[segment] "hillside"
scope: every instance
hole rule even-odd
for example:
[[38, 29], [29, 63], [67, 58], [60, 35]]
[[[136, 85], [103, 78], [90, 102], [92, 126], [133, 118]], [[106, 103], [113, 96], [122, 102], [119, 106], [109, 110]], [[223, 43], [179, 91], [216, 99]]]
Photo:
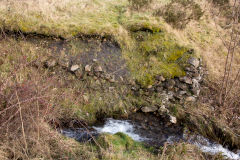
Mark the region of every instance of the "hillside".
[[[194, 159], [199, 160], [216, 159], [225, 159], [221, 154], [212, 155], [201, 150], [195, 145], [185, 140], [177, 141], [172, 144], [165, 143], [160, 146], [147, 146], [143, 143], [136, 142], [122, 132], [113, 135], [103, 134], [93, 138], [93, 142], [79, 142], [60, 133], [62, 129], [70, 129], [87, 128], [103, 122], [108, 118], [136, 121], [140, 121], [142, 126], [146, 125], [145, 130], [152, 131], [154, 138], [155, 128], [163, 128], [170, 132], [197, 134], [222, 145], [235, 153], [240, 149], [240, 103], [239, 98], [240, 84], [239, 25], [240, 5], [238, 1], [223, 0], [98, 0], [0, 0], [0, 7], [0, 136], [0, 159], [14, 159], [18, 160], [33, 159], [162, 159]], [[140, 120], [136, 118], [139, 113]]]

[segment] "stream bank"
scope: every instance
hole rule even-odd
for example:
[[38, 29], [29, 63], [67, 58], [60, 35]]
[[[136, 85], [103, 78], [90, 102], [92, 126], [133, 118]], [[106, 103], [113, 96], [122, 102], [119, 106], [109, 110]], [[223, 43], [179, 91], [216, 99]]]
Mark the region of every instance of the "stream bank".
[[113, 134], [113, 135], [122, 133], [127, 135], [135, 141], [143, 143], [147, 147], [153, 147], [157, 150], [167, 144], [169, 145], [177, 143], [184, 142], [195, 145], [197, 147], [203, 152], [212, 155], [221, 155], [225, 158], [231, 160], [238, 160], [240, 157], [240, 150], [234, 152], [223, 146], [200, 135], [195, 134], [183, 129], [183, 126], [175, 125], [168, 125], [162, 121], [158, 118], [152, 115], [141, 113], [137, 113], [130, 116], [129, 119], [122, 119], [116, 120], [118, 119], [109, 118], [105, 119], [104, 123], [99, 123], [91, 127], [85, 128], [67, 129], [67, 128], [59, 130], [61, 131], [59, 132], [68, 137], [73, 138], [80, 142], [91, 142], [96, 143], [96, 141], [101, 134]]

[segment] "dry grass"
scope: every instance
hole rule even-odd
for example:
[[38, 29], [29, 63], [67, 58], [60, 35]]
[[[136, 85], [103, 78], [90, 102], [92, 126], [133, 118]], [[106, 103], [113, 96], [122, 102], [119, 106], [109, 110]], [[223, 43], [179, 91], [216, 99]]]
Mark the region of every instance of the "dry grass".
[[[221, 37], [229, 38], [229, 29], [225, 28], [226, 18], [222, 16], [212, 17], [212, 11], [218, 12], [218, 8], [214, 8], [209, 2], [198, 0], [196, 1], [204, 11], [203, 17], [198, 21], [192, 21], [187, 25], [185, 29], [179, 30], [164, 22], [161, 16], [154, 16], [154, 11], [171, 2], [166, 0], [159, 0], [153, 1], [151, 6], [137, 11], [132, 11], [127, 0], [41, 0], [37, 1], [31, 0], [2, 0], [0, 3], [0, 30], [19, 31], [27, 33], [34, 33], [58, 36], [70, 39], [79, 34], [94, 34], [105, 36], [111, 36], [121, 44], [123, 48], [130, 48], [134, 45], [130, 35], [131, 29], [144, 27], [152, 29], [164, 28], [168, 33], [172, 33], [176, 38], [177, 43], [186, 46], [193, 48], [203, 60], [209, 71], [209, 78], [213, 81], [219, 81], [222, 75], [224, 69], [223, 65], [227, 50], [223, 46]], [[3, 159], [72, 159], [82, 157], [86, 159], [93, 159], [97, 157], [96, 153], [90, 150], [94, 148], [79, 144], [74, 141], [64, 138], [49, 126], [49, 124], [59, 124], [59, 119], [69, 117], [86, 118], [81, 114], [76, 117], [77, 107], [72, 109], [67, 108], [59, 110], [53, 106], [60, 103], [59, 98], [60, 96], [62, 101], [75, 101], [72, 104], [78, 105], [83, 103], [77, 101], [73, 89], [65, 90], [61, 90], [64, 85], [59, 88], [56, 77], [49, 76], [49, 73], [43, 70], [39, 70], [33, 67], [34, 61], [40, 61], [48, 55], [47, 51], [31, 44], [17, 41], [1, 41], [0, 48], [0, 122], [1, 143], [0, 141], [0, 158]], [[239, 134], [239, 124], [235, 122], [239, 120], [239, 110], [235, 108], [227, 108], [211, 111], [208, 109], [213, 105], [208, 100], [207, 105], [207, 109], [201, 108], [202, 114], [211, 113], [215, 113], [214, 117], [223, 117], [223, 123], [228, 125]], [[205, 159], [199, 152], [187, 145], [179, 145], [179, 146], [167, 149], [162, 159]], [[233, 73], [239, 66], [239, 47], [233, 67]], [[89, 106], [84, 112], [90, 111], [92, 106]], [[111, 154], [107, 157], [110, 159], [115, 154]], [[70, 104], [66, 102], [66, 107]], [[150, 153], [146, 153], [146, 158], [149, 154]], [[122, 156], [121, 153], [118, 158]]]

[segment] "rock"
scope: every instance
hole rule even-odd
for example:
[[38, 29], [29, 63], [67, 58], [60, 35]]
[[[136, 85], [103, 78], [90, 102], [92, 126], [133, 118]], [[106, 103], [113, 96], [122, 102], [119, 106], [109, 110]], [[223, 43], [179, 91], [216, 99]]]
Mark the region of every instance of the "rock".
[[46, 66], [49, 68], [55, 67], [57, 64], [56, 60], [49, 60], [46, 62]]
[[186, 84], [180, 83], [176, 86], [179, 88], [183, 90], [187, 90], [188, 88], [188, 86]]
[[199, 67], [200, 62], [199, 59], [192, 57], [188, 59], [188, 63], [192, 65], [196, 68]]
[[77, 78], [82, 78], [83, 76], [82, 71], [81, 70], [77, 70], [76, 72], [75, 70], [75, 74]]
[[106, 74], [105, 77], [106, 80], [110, 80], [111, 78], [110, 74]]
[[187, 84], [192, 84], [192, 79], [186, 76], [182, 77], [180, 77], [179, 80]]
[[162, 93], [163, 87], [160, 87], [160, 86], [156, 88], [156, 91], [160, 93], [161, 91]]
[[109, 87], [109, 91], [111, 92], [114, 91], [115, 87]]
[[90, 65], [86, 65], [85, 68], [86, 73], [87, 72], [91, 72], [91, 66]]
[[158, 113], [161, 115], [168, 114], [169, 112], [169, 110], [164, 106], [166, 105], [160, 105], [162, 106], [158, 109]]
[[200, 92], [200, 88], [198, 87], [194, 88], [193, 87], [192, 91], [195, 96], [199, 96]]
[[150, 89], [154, 86], [150, 85], [146, 88]]
[[96, 72], [103, 72], [103, 70], [101, 66], [97, 66], [95, 69]]
[[86, 103], [87, 102], [89, 101], [89, 97], [87, 95], [83, 95], [83, 99]]
[[93, 59], [93, 62], [97, 62], [97, 59]]
[[162, 81], [165, 81], [165, 78], [162, 76], [156, 76], [156, 80], [164, 82]]
[[169, 79], [166, 85], [166, 86], [168, 89], [172, 89], [175, 85], [175, 81], [172, 79], [170, 79], [170, 81]]
[[199, 82], [197, 81], [199, 80], [193, 79], [192, 80], [192, 88], [199, 88], [200, 86]]
[[181, 91], [180, 90], [179, 95], [184, 95], [188, 93], [185, 91]]
[[71, 69], [69, 69], [73, 72], [77, 71], [80, 67], [78, 66], [80, 65], [75, 65], [71, 66]]
[[185, 101], [188, 102], [192, 102], [196, 101], [196, 98], [192, 96], [190, 96], [186, 98]]
[[176, 124], [177, 122], [177, 118], [173, 116], [169, 115], [171, 116], [169, 118], [171, 123]]
[[116, 81], [114, 76], [110, 78], [109, 81], [109, 82], [113, 83], [117, 82]]
[[119, 77], [122, 82], [124, 81], [124, 78], [121, 76]]
[[155, 106], [152, 106], [148, 107], [143, 107], [141, 108], [142, 112], [146, 113], [150, 112], [154, 112], [158, 110], [159, 109]]
[[58, 61], [59, 65], [65, 68], [69, 68], [70, 64], [69, 60], [66, 58], [62, 58], [64, 59], [61, 59]]

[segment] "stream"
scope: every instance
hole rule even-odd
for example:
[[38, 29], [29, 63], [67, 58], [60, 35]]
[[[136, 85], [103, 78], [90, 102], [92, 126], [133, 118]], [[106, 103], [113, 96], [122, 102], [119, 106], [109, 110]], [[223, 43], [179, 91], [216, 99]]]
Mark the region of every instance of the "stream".
[[233, 152], [224, 147], [220, 144], [213, 142], [208, 139], [204, 137], [199, 135], [189, 134], [184, 133], [182, 127], [173, 126], [171, 125], [167, 126], [157, 118], [152, 117], [149, 119], [142, 120], [142, 119], [138, 117], [145, 117], [141, 114], [137, 114], [129, 118], [129, 120], [125, 120], [108, 118], [104, 122], [88, 128], [88, 129], [84, 128], [70, 129], [63, 129], [59, 132], [68, 137], [73, 138], [81, 142], [87, 141], [91, 141], [92, 137], [95, 137], [102, 133], [114, 134], [118, 132], [121, 132], [126, 134], [136, 141], [143, 142], [145, 145], [150, 146], [158, 147], [162, 146], [166, 143], [172, 144], [176, 142], [187, 142], [196, 146], [203, 152], [213, 155], [220, 153], [228, 159], [235, 160], [240, 160], [240, 150], [236, 153]]

